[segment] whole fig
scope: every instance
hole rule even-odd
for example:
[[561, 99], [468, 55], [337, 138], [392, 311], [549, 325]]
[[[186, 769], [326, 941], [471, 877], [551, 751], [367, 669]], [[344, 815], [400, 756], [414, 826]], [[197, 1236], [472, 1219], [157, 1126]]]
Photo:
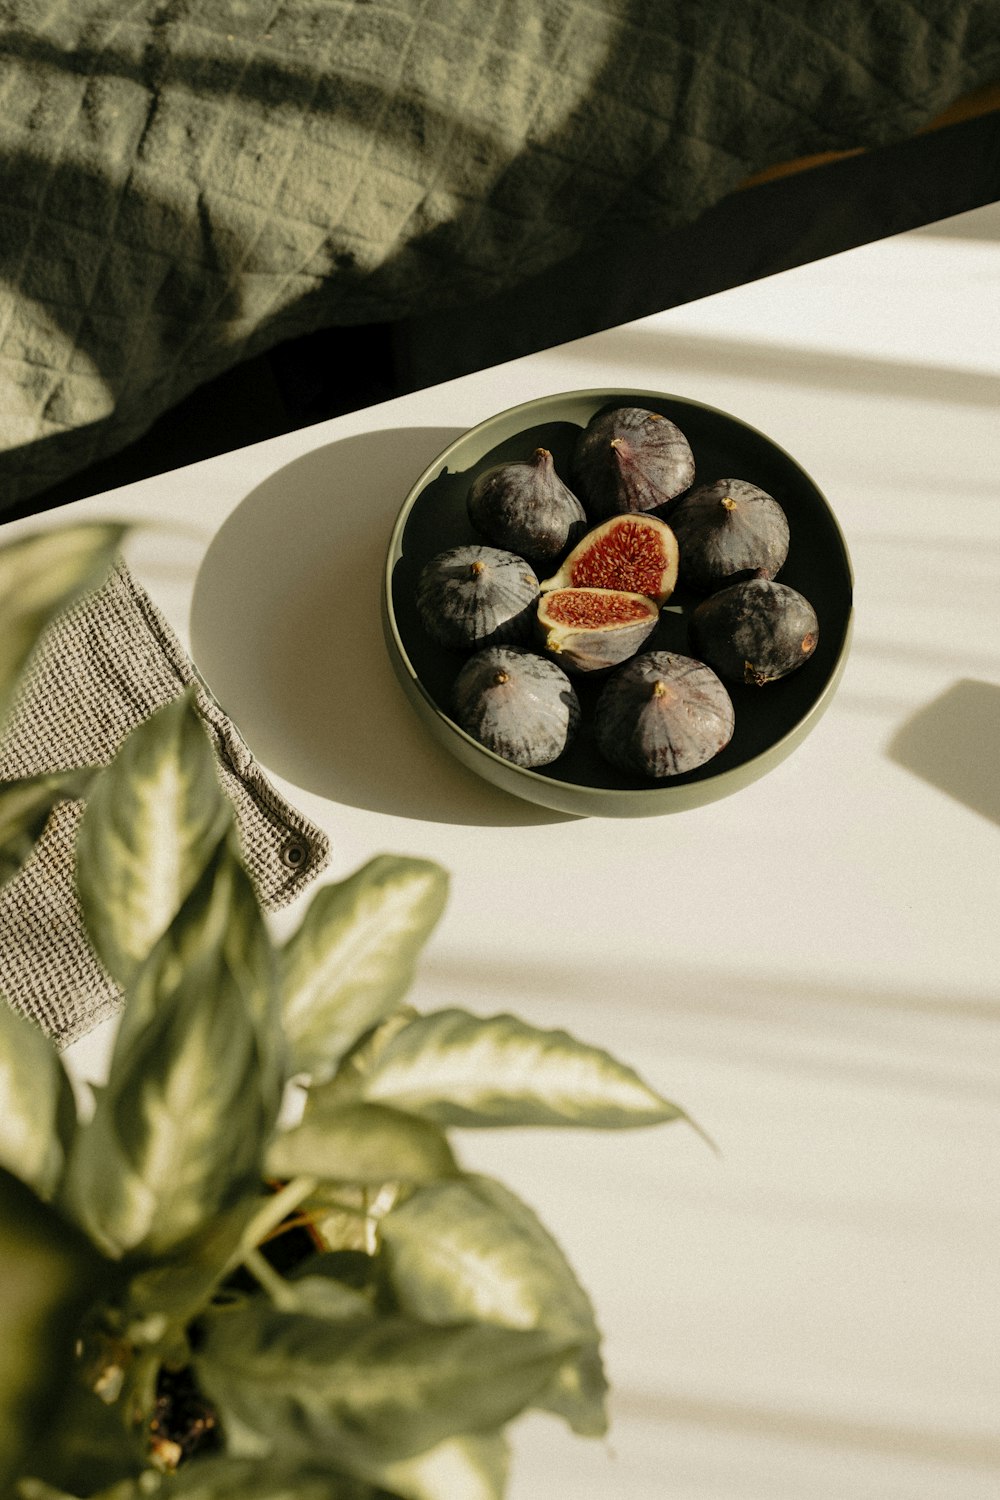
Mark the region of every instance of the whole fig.
[[672, 421], [658, 413], [635, 407], [618, 407], [597, 412], [581, 433], [574, 448], [573, 473], [576, 487], [591, 518], [599, 520], [621, 513], [650, 511], [682, 493], [693, 483], [695, 472], [694, 458], [686, 436]]
[[810, 602], [792, 587], [760, 576], [725, 588], [700, 603], [690, 615], [689, 628], [693, 650], [726, 679], [758, 686], [783, 678], [809, 660], [818, 645], [819, 631], [817, 616]]
[[759, 572], [772, 579], [786, 561], [789, 544], [789, 526], [783, 509], [771, 495], [750, 482], [738, 479], [721, 479], [698, 487], [682, 498], [671, 513], [671, 522], [680, 550], [680, 579], [695, 591], [706, 592]]
[[582, 504], [556, 473], [552, 455], [546, 448], [538, 447], [530, 461], [516, 461], [495, 466], [480, 474], [473, 482], [467, 495], [467, 512], [474, 528], [490, 542], [540, 563], [555, 559], [582, 534], [586, 526], [586, 516]]
[[617, 515], [587, 532], [566, 557], [555, 575], [541, 583], [542, 591], [572, 587], [608, 588], [643, 594], [658, 604], [664, 603], [672, 594], [677, 580], [679, 556], [677, 541], [670, 527], [655, 516], [639, 513]]
[[616, 670], [604, 687], [595, 707], [594, 725], [597, 748], [610, 763], [626, 773], [661, 779], [693, 770], [720, 752], [732, 737], [735, 721], [733, 705], [726, 688], [710, 667], [692, 658], [668, 651], [651, 651], [635, 657]]
[[599, 588], [565, 588], [542, 594], [537, 611], [540, 634], [546, 652], [557, 656], [563, 666], [578, 672], [598, 670], [620, 663], [636, 652], [654, 629], [659, 617], [657, 605], [645, 595], [618, 590]]
[[462, 545], [445, 550], [426, 562], [418, 578], [416, 597], [417, 613], [427, 634], [440, 645], [458, 649], [473, 649], [506, 642], [528, 642], [533, 632], [539, 588], [537, 576], [524, 559], [508, 551], [475, 545]]
[[453, 687], [452, 704], [455, 720], [466, 733], [501, 757], [521, 767], [531, 768], [551, 763], [569, 746], [579, 727], [581, 707], [569, 678], [555, 663], [538, 654], [513, 646], [494, 646], [475, 653], [460, 670]]

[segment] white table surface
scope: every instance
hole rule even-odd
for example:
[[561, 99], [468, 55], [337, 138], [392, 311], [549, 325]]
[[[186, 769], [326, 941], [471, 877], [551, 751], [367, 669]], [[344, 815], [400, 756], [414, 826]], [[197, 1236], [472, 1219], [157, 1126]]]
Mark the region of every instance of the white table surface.
[[[606, 1136], [583, 1132], [464, 1132], [457, 1144], [467, 1164], [497, 1173], [541, 1211], [596, 1301], [612, 1386], [610, 1439], [586, 1442], [540, 1415], [518, 1423], [511, 1500], [995, 1500], [1000, 1490], [1000, 1086], [1000, 837], [1000, 337], [1000, 204], [97, 497], [0, 533], [81, 517], [128, 516], [171, 524], [134, 537], [128, 556], [271, 776], [333, 839], [332, 880], [384, 850], [435, 858], [453, 873], [451, 902], [423, 960], [413, 1002], [517, 1013], [609, 1047], [700, 1120], [722, 1149], [717, 1158], [683, 1126]], [[723, 408], [767, 432], [810, 472], [838, 513], [856, 568], [856, 625], [851, 657], [833, 706], [791, 758], [740, 794], [684, 814], [640, 820], [571, 819], [518, 801], [477, 780], [429, 740], [392, 674], [379, 629], [379, 580], [391, 524], [411, 482], [451, 437], [498, 410], [555, 390], [616, 386], [672, 392]], [[99, 1072], [108, 1027], [70, 1049], [74, 1067]]]

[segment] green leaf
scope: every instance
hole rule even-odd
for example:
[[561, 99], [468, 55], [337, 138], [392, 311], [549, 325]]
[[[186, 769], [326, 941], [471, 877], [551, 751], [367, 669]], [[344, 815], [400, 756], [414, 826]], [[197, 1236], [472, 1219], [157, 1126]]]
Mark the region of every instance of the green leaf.
[[77, 836], [77, 884], [88, 932], [103, 963], [122, 987], [127, 987], [136, 970], [171, 923], [202, 874], [219, 843], [233, 825], [232, 807], [219, 782], [213, 749], [194, 704], [194, 687], [152, 714], [125, 739], [112, 763], [95, 780]]
[[417, 859], [379, 855], [342, 883], [326, 886], [314, 896], [302, 922], [283, 950], [281, 961], [284, 1020], [294, 1067], [318, 1081], [330, 1076], [341, 1056], [362, 1034], [390, 1013], [411, 985], [416, 959], [444, 908], [449, 878], [437, 864]]
[[458, 1169], [450, 1147], [442, 1131], [432, 1123], [382, 1105], [352, 1102], [340, 1107], [322, 1097], [310, 1099], [302, 1124], [275, 1138], [267, 1156], [267, 1175], [282, 1178], [308, 1174], [329, 1181], [358, 1184], [374, 1184], [388, 1181], [423, 1182], [454, 1174]]
[[[127, 1432], [121, 1403], [109, 1405], [75, 1379], [69, 1386], [53, 1420], [49, 1423], [37, 1446], [24, 1460], [23, 1473], [31, 1476], [33, 1492], [41, 1496], [68, 1492], [90, 1496], [96, 1491], [127, 1496], [134, 1493], [130, 1484], [145, 1468], [140, 1446], [141, 1436]], [[27, 1481], [21, 1480], [21, 1493], [30, 1493]]]
[[470, 1175], [421, 1187], [380, 1221], [389, 1281], [402, 1312], [426, 1322], [445, 1324], [472, 1319], [518, 1328], [540, 1327], [579, 1346], [561, 1366], [550, 1387], [535, 1402], [563, 1416], [577, 1432], [594, 1437], [606, 1431], [604, 1400], [607, 1388], [599, 1353], [600, 1337], [591, 1303], [562, 1250], [534, 1212], [503, 1185], [487, 1177]]
[[339, 1270], [342, 1257], [337, 1254], [320, 1253], [307, 1259], [288, 1280], [288, 1285], [294, 1294], [298, 1311], [314, 1316], [352, 1322], [373, 1315], [373, 1305], [365, 1293], [345, 1283], [340, 1277]]
[[53, 808], [58, 802], [84, 797], [96, 773], [92, 767], [25, 778], [0, 784], [0, 887], [7, 883], [17, 875], [32, 853]]
[[280, 1106], [283, 1072], [271, 950], [253, 889], [229, 845], [223, 843], [174, 923], [136, 975], [116, 1040], [106, 1086], [99, 1092], [93, 1117], [79, 1132], [67, 1174], [66, 1200], [71, 1212], [109, 1256], [167, 1257], [254, 1191], [260, 1180], [263, 1152]]
[[336, 1100], [356, 1096], [425, 1117], [443, 1126], [581, 1126], [610, 1129], [650, 1125], [685, 1117], [682, 1110], [656, 1093], [631, 1069], [601, 1049], [580, 1042], [563, 1030], [542, 1030], [506, 1014], [483, 1019], [455, 1008], [416, 1017], [387, 1039], [365, 1070], [350, 1068], [315, 1093]]
[[[227, 1457], [212, 1457], [185, 1465], [163, 1485], [162, 1500], [235, 1500], [362, 1500], [365, 1493], [350, 1478], [329, 1473], [305, 1472], [298, 1466], [291, 1467], [281, 1462], [262, 1464], [258, 1461]], [[159, 1491], [152, 1500], [158, 1500]]]
[[378, 1483], [381, 1490], [389, 1491], [403, 1500], [503, 1500], [509, 1468], [508, 1446], [503, 1435], [499, 1432], [461, 1436], [449, 1439], [426, 1452], [410, 1458], [372, 1465], [366, 1476]]
[[0, 1493], [4, 1493], [21, 1470], [21, 1461], [48, 1422], [71, 1376], [78, 1327], [85, 1307], [107, 1287], [107, 1269], [75, 1229], [12, 1175], [0, 1169]]
[[347, 1323], [277, 1311], [260, 1298], [238, 1309], [210, 1312], [201, 1323], [202, 1342], [194, 1357], [199, 1382], [217, 1408], [229, 1441], [251, 1445], [240, 1456], [325, 1457], [364, 1476], [366, 1468], [421, 1453], [457, 1434], [499, 1427], [523, 1410], [546, 1385], [568, 1352], [564, 1342], [541, 1330], [515, 1331], [485, 1324], [436, 1328], [393, 1317]]
[[0, 1166], [15, 1174], [45, 1200], [51, 1198], [57, 1188], [76, 1125], [76, 1110], [72, 1087], [55, 1047], [35, 1023], [21, 1016], [0, 995]]
[[204, 1309], [230, 1269], [244, 1233], [262, 1200], [254, 1193], [249, 1193], [231, 1208], [214, 1216], [209, 1223], [181, 1245], [176, 1252], [138, 1270], [129, 1281], [124, 1315], [133, 1337], [157, 1342], [164, 1337], [167, 1328], [180, 1329]]
[[39, 531], [0, 548], [0, 720], [1, 724], [16, 691], [18, 680], [46, 624], [82, 594], [98, 587], [109, 573], [128, 527], [122, 524], [96, 523]]
[[[221, 1456], [187, 1459], [177, 1473], [160, 1476], [147, 1469], [139, 1480], [125, 1480], [95, 1494], [87, 1490], [92, 1500], [371, 1500], [371, 1491], [347, 1477], [318, 1472], [306, 1473], [299, 1468]], [[17, 1492], [18, 1500], [78, 1500], [77, 1495], [32, 1478], [21, 1480]]]

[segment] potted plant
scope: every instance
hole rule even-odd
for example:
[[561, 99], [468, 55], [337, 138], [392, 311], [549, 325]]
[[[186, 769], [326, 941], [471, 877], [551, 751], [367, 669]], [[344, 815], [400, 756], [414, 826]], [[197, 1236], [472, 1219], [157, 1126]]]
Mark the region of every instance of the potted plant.
[[[297, 929], [282, 946], [273, 940], [239, 855], [231, 807], [219, 784], [213, 753], [189, 692], [150, 717], [125, 740], [112, 764], [0, 786], [0, 880], [12, 878], [60, 798], [87, 796], [77, 844], [77, 885], [89, 938], [126, 996], [106, 1082], [80, 1107], [58, 1052], [39, 1028], [0, 1002], [0, 1493], [29, 1500], [99, 1495], [115, 1500], [176, 1496], [180, 1500], [500, 1500], [507, 1470], [506, 1424], [528, 1407], [551, 1410], [583, 1436], [605, 1431], [605, 1384], [595, 1312], [563, 1253], [533, 1211], [497, 1180], [463, 1170], [448, 1129], [534, 1125], [624, 1128], [687, 1118], [621, 1062], [561, 1031], [543, 1031], [511, 1015], [480, 1017], [455, 1008], [419, 1014], [404, 999], [419, 955], [446, 902], [446, 872], [429, 861], [384, 855], [314, 894]], [[113, 564], [123, 528], [95, 525], [35, 534], [0, 551], [0, 717], [44, 625]]]

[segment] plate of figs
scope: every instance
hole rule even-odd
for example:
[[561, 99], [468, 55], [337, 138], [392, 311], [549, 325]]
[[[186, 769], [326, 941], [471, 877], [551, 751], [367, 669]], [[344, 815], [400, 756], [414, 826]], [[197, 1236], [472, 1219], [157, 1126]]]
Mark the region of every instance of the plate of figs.
[[763, 433], [730, 414], [682, 397], [658, 392], [609, 389], [560, 392], [491, 416], [452, 442], [416, 480], [402, 505], [390, 540], [383, 584], [383, 622], [389, 654], [401, 685], [430, 733], [463, 764], [504, 791], [563, 813], [631, 817], [686, 810], [736, 792], [777, 765], [800, 744], [830, 702], [846, 662], [852, 627], [852, 568], [845, 539], [827, 499], [797, 461]]

